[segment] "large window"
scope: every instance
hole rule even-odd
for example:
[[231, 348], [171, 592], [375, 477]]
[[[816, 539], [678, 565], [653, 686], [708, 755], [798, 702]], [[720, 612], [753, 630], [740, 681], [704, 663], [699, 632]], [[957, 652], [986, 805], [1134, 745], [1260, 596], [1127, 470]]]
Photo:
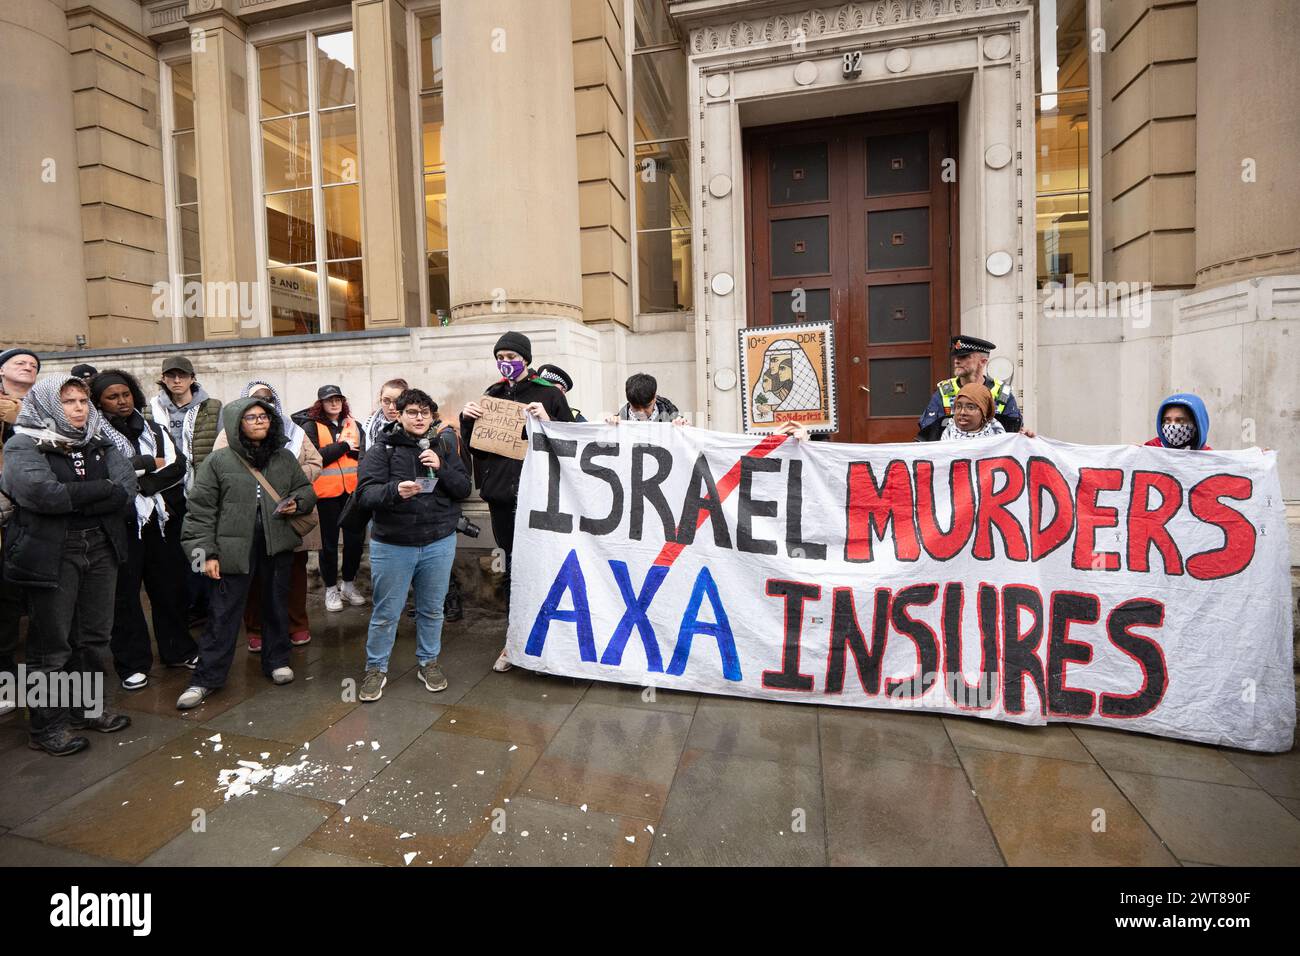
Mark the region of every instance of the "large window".
[[1050, 281], [1062, 283], [1072, 274], [1076, 283], [1094, 279], [1091, 253], [1089, 147], [1090, 78], [1090, 38], [1086, 0], [1040, 0], [1038, 19], [1038, 69], [1036, 73], [1036, 141], [1037, 145], [1036, 218], [1039, 287]]
[[201, 275], [197, 159], [194, 123], [194, 96], [192, 63], [188, 58], [167, 64], [170, 87], [170, 101], [167, 169], [171, 210], [168, 219], [170, 272], [172, 285], [169, 312], [180, 319], [174, 333], [182, 342], [202, 341], [204, 337], [203, 301]]
[[442, 144], [444, 124], [443, 113], [443, 65], [440, 15], [434, 13], [418, 17], [419, 41], [419, 106], [422, 138], [421, 157], [421, 181], [423, 189], [424, 235], [428, 297], [428, 322], [433, 326], [450, 319], [450, 302], [448, 272], [448, 247], [446, 205], [446, 170]]
[[687, 61], [672, 33], [663, 0], [630, 0], [635, 28], [631, 62], [634, 159], [633, 167], [638, 311], [644, 313], [683, 311], [692, 308], [691, 224], [690, 213], [687, 78]]
[[294, 37], [258, 48], [263, 187], [267, 258], [267, 283], [272, 331], [275, 336], [364, 329], [364, 313], [354, 51], [352, 31]]

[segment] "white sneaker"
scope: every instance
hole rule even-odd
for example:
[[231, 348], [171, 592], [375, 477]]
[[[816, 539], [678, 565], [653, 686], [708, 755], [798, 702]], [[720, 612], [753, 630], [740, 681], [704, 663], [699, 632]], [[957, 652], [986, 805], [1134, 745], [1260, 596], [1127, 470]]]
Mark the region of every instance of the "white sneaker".
[[186, 710], [198, 707], [215, 690], [195, 685], [187, 688], [180, 696], [176, 704], [178, 710]]
[[340, 591], [341, 597], [346, 600], [353, 606], [363, 606], [368, 603], [366, 597], [357, 590], [353, 582], [348, 581], [342, 583]]
[[492, 666], [492, 670], [496, 672], [508, 672], [513, 666], [507, 658], [507, 652], [504, 648], [496, 661]]
[[332, 611], [341, 611], [343, 608], [343, 603], [337, 586], [326, 588], [325, 602], [327, 610]]
[[142, 672], [138, 672], [130, 675], [121, 681], [121, 685], [125, 690], [132, 691], [143, 689], [148, 686], [148, 675]]
[[292, 682], [295, 676], [293, 670], [289, 667], [285, 666], [273, 670], [271, 677], [274, 683], [278, 685], [283, 685]]

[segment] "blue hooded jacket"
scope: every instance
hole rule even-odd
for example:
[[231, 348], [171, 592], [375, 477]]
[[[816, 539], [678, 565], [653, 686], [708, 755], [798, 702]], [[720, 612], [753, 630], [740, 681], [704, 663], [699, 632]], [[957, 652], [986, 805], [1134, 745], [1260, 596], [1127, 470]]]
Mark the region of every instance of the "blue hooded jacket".
[[1203, 402], [1197, 395], [1189, 393], [1176, 393], [1166, 398], [1160, 405], [1156, 414], [1156, 440], [1146, 443], [1150, 445], [1158, 444], [1163, 447], [1171, 447], [1165, 440], [1161, 426], [1164, 413], [1170, 405], [1181, 405], [1187, 407], [1191, 412], [1196, 428], [1196, 433], [1188, 447], [1195, 450], [1202, 450], [1206, 448], [1209, 434], [1209, 417]]

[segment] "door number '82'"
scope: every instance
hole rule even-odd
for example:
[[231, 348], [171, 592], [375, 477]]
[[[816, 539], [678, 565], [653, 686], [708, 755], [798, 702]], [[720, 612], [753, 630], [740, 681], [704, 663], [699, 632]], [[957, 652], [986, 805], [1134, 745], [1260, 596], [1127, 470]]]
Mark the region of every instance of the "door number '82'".
[[862, 51], [853, 51], [844, 54], [842, 58], [842, 69], [844, 78], [849, 79], [855, 78], [861, 75], [862, 71], [862, 61], [863, 55]]

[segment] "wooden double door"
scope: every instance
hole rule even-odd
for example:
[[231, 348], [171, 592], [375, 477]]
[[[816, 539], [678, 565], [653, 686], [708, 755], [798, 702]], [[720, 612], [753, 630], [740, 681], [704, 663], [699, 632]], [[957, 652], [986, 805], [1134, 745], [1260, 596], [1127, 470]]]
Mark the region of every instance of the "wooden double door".
[[753, 326], [826, 321], [834, 323], [840, 427], [836, 440], [858, 442], [910, 441], [937, 381], [952, 374], [948, 342], [957, 325], [955, 108], [948, 107], [846, 117], [834, 120], [746, 130], [746, 236], [750, 251], [748, 325]]

